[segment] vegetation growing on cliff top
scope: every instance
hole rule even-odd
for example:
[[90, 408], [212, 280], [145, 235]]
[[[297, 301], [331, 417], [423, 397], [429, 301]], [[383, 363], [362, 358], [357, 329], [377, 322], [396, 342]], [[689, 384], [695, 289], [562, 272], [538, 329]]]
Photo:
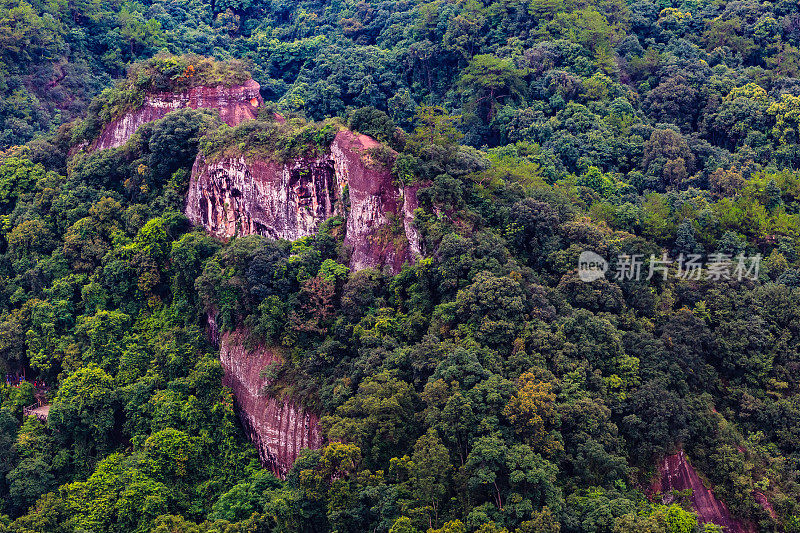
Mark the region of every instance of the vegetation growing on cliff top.
[[244, 122], [233, 128], [224, 126], [212, 131], [202, 140], [201, 149], [208, 160], [213, 161], [228, 157], [244, 157], [249, 159], [256, 158], [267, 161], [284, 162], [306, 157], [313, 158], [329, 153], [331, 144], [336, 134], [342, 127], [340, 120], [330, 119], [320, 122], [308, 122], [300, 117], [291, 116], [287, 119], [271, 110], [262, 109], [257, 120]]
[[[11, 148], [0, 159], [0, 363], [51, 385], [48, 424], [21, 415], [33, 392], [29, 386], [0, 388], [0, 531], [342, 531], [689, 532], [699, 527], [684, 497], [667, 506], [644, 496], [658, 459], [682, 447], [738, 519], [750, 520], [764, 531], [799, 531], [800, 299], [800, 143], [797, 114], [800, 97], [800, 9], [795, 1], [594, 1], [273, 3], [245, 2], [0, 2], [0, 145]], [[325, 142], [334, 118], [399, 150], [394, 172], [402, 182], [420, 184], [416, 219], [425, 258], [399, 273], [348, 270], [340, 225], [293, 244], [246, 236], [222, 244], [191, 228], [180, 212], [191, 162], [200, 147], [263, 146], [278, 154]], [[90, 120], [29, 140], [86, 111], [89, 100], [136, 59], [151, 58], [160, 48], [248, 62], [266, 100], [290, 118], [286, 127], [268, 119], [217, 131], [206, 112], [184, 110], [141, 128], [124, 148], [69, 156], [74, 140], [88, 140], [112, 114], [137, 103], [137, 91], [104, 94], [89, 111]], [[221, 386], [219, 362], [204, 333], [206, 312], [216, 312], [221, 329], [248, 328], [262, 341], [282, 345], [288, 361], [272, 373], [271, 392], [301, 400], [322, 415], [328, 445], [302, 456], [283, 482], [262, 471], [236, 420], [231, 394]], [[589, 248], [607, 257], [636, 253], [645, 258], [694, 254], [764, 255], [758, 280], [603, 280], [587, 285], [575, 273], [578, 255]], [[189, 83], [183, 58], [162, 57], [129, 70], [144, 88]]]
[[180, 92], [195, 87], [214, 87], [221, 86], [230, 87], [243, 84], [252, 79], [245, 62], [233, 59], [221, 61], [195, 54], [175, 55], [160, 53], [147, 60], [132, 64], [128, 70], [126, 78], [122, 83], [129, 86], [134, 86], [141, 90], [149, 92]]
[[246, 69], [245, 63], [236, 60], [220, 61], [193, 54], [177, 56], [161, 53], [148, 60], [135, 63], [128, 69], [127, 76], [102, 92], [98, 97], [94, 98], [88, 107], [86, 117], [76, 122], [71, 133], [71, 143], [76, 144], [83, 142], [90, 143], [96, 139], [103, 127], [124, 114], [142, 106], [148, 94], [166, 92], [178, 93], [196, 87], [209, 87], [241, 85], [251, 79], [251, 75]]

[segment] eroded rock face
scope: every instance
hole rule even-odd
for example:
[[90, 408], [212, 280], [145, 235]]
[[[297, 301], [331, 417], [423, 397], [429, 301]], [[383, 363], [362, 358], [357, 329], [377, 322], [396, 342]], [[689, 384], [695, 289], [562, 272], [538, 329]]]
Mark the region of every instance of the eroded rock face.
[[185, 211], [190, 220], [220, 238], [229, 238], [235, 235], [261, 234], [277, 239], [293, 240], [315, 233], [320, 223], [335, 215], [341, 214], [341, 191], [336, 182], [332, 163], [324, 159], [305, 159], [283, 164], [262, 160], [247, 161], [243, 158], [234, 159], [228, 158], [209, 163], [201, 153], [195, 161]]
[[352, 270], [389, 265], [396, 272], [419, 253], [419, 237], [412, 225], [414, 209], [417, 205], [415, 188], [405, 190], [394, 185], [391, 170], [373, 151], [382, 147], [377, 141], [365, 135], [357, 135], [349, 131], [341, 131], [336, 136], [330, 148], [339, 183], [348, 185], [350, 208], [347, 219], [345, 243], [351, 250], [351, 266]]
[[656, 493], [661, 493], [666, 503], [671, 503], [669, 494], [673, 491], [692, 490], [691, 503], [701, 523], [712, 523], [723, 527], [726, 533], [756, 533], [756, 526], [733, 518], [724, 502], [718, 499], [710, 488], [705, 487], [697, 472], [689, 463], [683, 451], [666, 457], [665, 457], [659, 466], [660, 479], [655, 482], [650, 491]]
[[263, 396], [261, 390], [267, 381], [261, 377], [261, 371], [269, 364], [281, 361], [281, 356], [267, 347], [257, 346], [249, 350], [245, 346], [245, 331], [222, 334], [220, 338], [220, 360], [224, 371], [223, 384], [231, 388], [237, 403], [240, 418], [249, 438], [257, 448], [262, 465], [280, 477], [284, 477], [303, 449], [319, 449], [323, 443], [318, 416], [291, 402], [280, 402], [274, 398]]
[[[235, 235], [257, 234], [291, 240], [314, 234], [325, 220], [336, 215], [346, 216], [345, 244], [351, 251], [351, 269], [356, 270], [387, 265], [397, 273], [405, 262], [411, 262], [419, 253], [419, 236], [412, 224], [414, 210], [417, 206], [416, 188], [395, 186], [390, 167], [372, 151], [381, 145], [369, 137], [344, 130], [337, 133], [326, 156], [297, 159], [283, 164], [261, 159], [227, 158], [210, 162], [200, 153], [193, 167], [185, 211], [190, 220], [220, 238], [229, 238]], [[342, 203], [346, 187], [349, 195], [349, 208], [346, 213]]]
[[178, 93], [169, 92], [148, 94], [142, 106], [115, 119], [106, 125], [99, 137], [92, 146], [91, 150], [97, 150], [122, 146], [134, 133], [142, 125], [162, 118], [171, 111], [184, 108], [197, 109], [201, 108], [218, 109], [222, 120], [228, 125], [233, 127], [246, 120], [255, 118], [258, 107], [264, 103], [259, 91], [260, 85], [252, 79], [244, 84], [228, 87], [222, 85], [215, 87], [200, 86]]

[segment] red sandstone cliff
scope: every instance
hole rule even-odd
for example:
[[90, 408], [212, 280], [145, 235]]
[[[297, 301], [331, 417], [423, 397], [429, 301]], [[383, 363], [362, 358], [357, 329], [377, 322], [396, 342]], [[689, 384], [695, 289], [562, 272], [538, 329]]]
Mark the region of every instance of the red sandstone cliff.
[[394, 184], [390, 167], [370, 150], [381, 146], [370, 137], [343, 130], [336, 134], [327, 155], [314, 158], [303, 158], [281, 163], [261, 159], [227, 158], [209, 162], [199, 153], [193, 167], [185, 211], [190, 220], [218, 237], [227, 238], [237, 235], [258, 234], [291, 240], [314, 234], [322, 222], [335, 215], [345, 215], [342, 199], [347, 186], [350, 207], [347, 213], [345, 244], [351, 251], [351, 269], [356, 270], [387, 265], [395, 272], [419, 255], [419, 237], [412, 223], [414, 210], [417, 206], [416, 187], [399, 187]]
[[244, 340], [245, 333], [238, 331], [233, 333], [224, 333], [220, 339], [220, 358], [224, 372], [223, 384], [231, 388], [237, 403], [240, 418], [249, 437], [256, 447], [263, 465], [280, 477], [284, 477], [302, 450], [306, 448], [316, 449], [322, 447], [322, 437], [318, 424], [318, 416], [291, 402], [280, 402], [274, 398], [263, 396], [261, 390], [267, 381], [261, 377], [261, 371], [272, 362], [281, 362], [281, 356], [263, 345], [247, 350]]
[[201, 153], [197, 157], [192, 170], [192, 177], [185, 208], [186, 214], [194, 224], [203, 226], [207, 231], [220, 238], [228, 238], [234, 235], [260, 234], [275, 238], [293, 240], [315, 233], [320, 223], [335, 215], [342, 214], [340, 187], [335, 180], [333, 162], [323, 159], [303, 159], [284, 164], [259, 159], [247, 161], [243, 158], [226, 158], [209, 163]]
[[665, 457], [659, 466], [659, 477], [650, 489], [654, 493], [662, 493], [665, 498], [665, 503], [669, 503], [669, 492], [692, 489], [691, 503], [701, 523], [712, 523], [723, 527], [726, 533], [756, 533], [755, 526], [733, 518], [724, 502], [717, 499], [712, 490], [704, 485], [698, 474], [688, 461], [683, 451], [666, 457]]
[[[351, 269], [356, 270], [371, 267], [391, 266], [394, 272], [399, 271], [403, 264], [412, 260], [419, 254], [418, 233], [412, 225], [413, 211], [417, 206], [416, 189], [412, 187], [400, 188], [393, 183], [394, 179], [389, 167], [376, 159], [376, 155], [370, 151], [382, 147], [377, 141], [365, 135], [356, 135], [349, 131], [339, 131], [330, 147], [340, 187], [347, 183], [349, 192], [350, 210], [347, 219], [345, 243], [351, 250]], [[402, 228], [402, 234], [394, 235], [391, 227], [394, 221]]]
[[90, 149], [95, 150], [118, 147], [124, 144], [141, 125], [162, 118], [168, 113], [177, 109], [186, 108], [198, 109], [205, 108], [219, 110], [221, 119], [230, 126], [235, 126], [245, 120], [255, 118], [258, 107], [264, 103], [259, 93], [260, 85], [252, 79], [243, 84], [229, 87], [221, 85], [214, 87], [200, 86], [181, 92], [152, 93], [147, 95], [143, 104], [139, 108], [125, 113], [108, 123]]

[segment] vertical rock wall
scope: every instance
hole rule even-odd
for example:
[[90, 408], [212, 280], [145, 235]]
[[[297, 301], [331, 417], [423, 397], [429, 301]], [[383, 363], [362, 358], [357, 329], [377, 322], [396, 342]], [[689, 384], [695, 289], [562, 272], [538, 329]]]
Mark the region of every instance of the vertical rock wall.
[[[221, 239], [236, 235], [259, 234], [278, 239], [294, 240], [316, 233], [320, 224], [333, 216], [347, 216], [345, 245], [351, 250], [352, 269], [389, 266], [395, 272], [419, 255], [419, 235], [412, 225], [414, 210], [417, 206], [416, 187], [401, 187], [394, 184], [390, 167], [380, 156], [381, 145], [369, 137], [344, 130], [337, 133], [326, 157], [302, 158], [283, 163], [262, 159], [226, 158], [209, 162], [201, 152], [194, 162], [185, 210], [190, 220]], [[213, 342], [219, 344], [224, 384], [233, 390], [242, 423], [264, 466], [283, 478], [303, 448], [320, 448], [322, 442], [318, 416], [291, 402], [281, 402], [261, 394], [265, 381], [260, 374], [268, 364], [280, 361], [280, 355], [266, 347], [245, 348], [245, 332], [219, 334], [213, 316], [209, 316], [209, 328]], [[240, 87], [197, 87], [182, 93], [149, 94], [141, 107], [117, 118], [107, 125], [90, 149], [97, 150], [122, 146], [142, 124], [162, 118], [171, 111], [182, 108], [218, 108], [222, 120], [232, 127], [255, 116], [262, 102], [258, 84], [252, 80]], [[346, 190], [349, 196], [349, 211], [345, 213], [344, 200]], [[391, 159], [394, 153], [383, 153]]]
[[400, 187], [396, 185], [390, 168], [373, 150], [382, 146], [370, 137], [342, 130], [334, 137], [328, 157], [300, 158], [283, 164], [262, 159], [228, 158], [210, 162], [200, 153], [193, 167], [185, 211], [190, 220], [218, 237], [229, 238], [235, 235], [258, 234], [291, 240], [314, 234], [322, 222], [335, 215], [345, 215], [343, 204], [344, 190], [348, 190], [349, 202], [346, 223], [345, 244], [351, 252], [351, 269], [357, 269], [388, 266], [397, 273], [403, 264], [414, 260], [419, 253], [419, 236], [412, 224], [414, 210], [417, 206], [416, 187]]
[[[349, 191], [350, 209], [347, 220], [345, 243], [351, 250], [351, 269], [356, 270], [371, 267], [391, 266], [394, 271], [399, 271], [403, 263], [413, 260], [418, 249], [418, 235], [409, 222], [413, 220], [413, 208], [409, 214], [408, 209], [412, 206], [416, 207], [416, 191], [410, 188], [406, 191], [396, 185], [390, 168], [383, 162], [379, 160], [377, 151], [381, 149], [380, 143], [365, 135], [357, 135], [344, 129], [337, 134], [330, 148], [340, 186], [347, 185]], [[414, 196], [406, 201], [407, 195]]]
[[272, 362], [281, 362], [281, 356], [263, 345], [248, 350], [245, 345], [245, 332], [238, 331], [233, 333], [224, 333], [220, 339], [220, 358], [224, 372], [223, 384], [232, 389], [238, 408], [239, 415], [246, 432], [258, 451], [262, 464], [280, 477], [284, 477], [302, 450], [306, 448], [319, 449], [323, 444], [318, 416], [291, 402], [280, 402], [274, 398], [263, 396], [261, 390], [267, 382], [261, 376], [261, 371]]
[[[351, 250], [352, 269], [387, 266], [396, 271], [419, 255], [419, 235], [412, 225], [414, 210], [417, 206], [416, 187], [397, 187], [387, 161], [381, 161], [381, 145], [372, 138], [344, 130], [337, 133], [326, 157], [302, 158], [283, 163], [263, 159], [227, 158], [208, 162], [203, 154], [198, 154], [193, 167], [185, 211], [190, 220], [221, 239], [236, 235], [259, 234], [278, 239], [294, 240], [316, 233], [321, 223], [334, 216], [347, 216], [345, 245]], [[280, 355], [264, 346], [247, 349], [244, 342], [245, 332], [219, 334], [213, 316], [209, 316], [209, 327], [213, 341], [219, 344], [224, 384], [233, 390], [241, 420], [264, 465], [277, 475], [284, 476], [303, 448], [319, 448], [322, 444], [318, 416], [291, 402], [281, 402], [260, 393], [266, 382], [260, 374], [268, 364], [281, 361]], [[143, 105], [111, 121], [89, 149], [98, 150], [123, 146], [141, 125], [160, 119], [173, 110], [184, 108], [206, 108], [219, 110], [221, 119], [231, 127], [255, 117], [262, 102], [258, 83], [251, 80], [240, 86], [196, 87], [181, 93], [158, 93], [146, 95]], [[349, 211], [345, 214], [344, 201], [345, 189], [349, 194]], [[393, 157], [393, 153], [385, 151], [384, 156]]]
[[[418, 233], [413, 226], [413, 211], [417, 207], [416, 188], [399, 186], [394, 183], [391, 169], [383, 157], [390, 159], [395, 155], [372, 138], [343, 130], [336, 134], [327, 157], [297, 159], [283, 164], [264, 159], [226, 158], [209, 162], [199, 153], [194, 163], [185, 211], [190, 220], [220, 238], [252, 234], [292, 240], [315, 234], [322, 223], [333, 216], [347, 216], [345, 242], [351, 253], [352, 270], [388, 267], [397, 273], [404, 263], [411, 262], [420, 254]], [[142, 124], [162, 118], [171, 111], [182, 108], [206, 108], [219, 110], [221, 119], [231, 127], [256, 116], [258, 108], [263, 104], [257, 81], [249, 80], [246, 84], [230, 87], [196, 87], [180, 93], [153, 93], [146, 95], [143, 105], [111, 121], [89, 149], [97, 150], [122, 146]], [[345, 189], [349, 195], [349, 211], [345, 213], [343, 202]]]
[[285, 165], [259, 159], [248, 162], [243, 158], [234, 159], [228, 158], [210, 163], [199, 153], [192, 170], [192, 177], [185, 210], [187, 216], [195, 225], [200, 225], [219, 238], [229, 238], [235, 235], [261, 234], [277, 239], [293, 240], [316, 233], [320, 223], [335, 215], [341, 214], [341, 192], [336, 182], [332, 163], [324, 159], [301, 159]]

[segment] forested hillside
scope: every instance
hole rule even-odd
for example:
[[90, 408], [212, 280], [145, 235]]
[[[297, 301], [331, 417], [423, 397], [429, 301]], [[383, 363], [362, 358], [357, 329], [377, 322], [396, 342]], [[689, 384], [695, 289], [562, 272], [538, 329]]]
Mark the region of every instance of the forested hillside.
[[[727, 531], [800, 531], [800, 7], [796, 1], [651, 0], [405, 1], [345, 2], [0, 0], [0, 371], [0, 532], [433, 532], [606, 533], [718, 531], [690, 492], [662, 490], [665, 459], [681, 452], [731, 516]], [[188, 222], [186, 200], [196, 157], [281, 163], [326, 155], [337, 132], [351, 130], [382, 143], [366, 152], [371, 164], [389, 167], [396, 190], [415, 195], [413, 218], [419, 252], [403, 269], [353, 267], [347, 186], [338, 210], [311, 234], [291, 242], [237, 232], [222, 240]], [[238, 417], [232, 390], [224, 386], [217, 337], [234, 332], [282, 356], [262, 370], [265, 396], [318, 415], [324, 446], [303, 452], [283, 480], [264, 468]], [[94, 145], [103, 129], [157, 94], [177, 94], [203, 87], [237, 87], [251, 78], [261, 85], [256, 118], [230, 125], [208, 106], [184, 107], [141, 125], [125, 144], [101, 150]], [[397, 243], [403, 220], [389, 212], [381, 238], [386, 249]], [[587, 282], [584, 251], [607, 262], [605, 275]], [[38, 401], [50, 407], [45, 421], [22, 413]]]

